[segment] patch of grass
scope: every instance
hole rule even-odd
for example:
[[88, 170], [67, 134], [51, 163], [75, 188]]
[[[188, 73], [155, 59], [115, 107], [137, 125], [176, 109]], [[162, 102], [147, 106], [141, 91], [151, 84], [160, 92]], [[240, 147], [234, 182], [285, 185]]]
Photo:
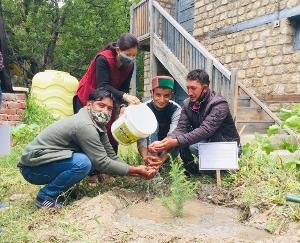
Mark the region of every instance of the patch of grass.
[[300, 184], [299, 179], [300, 172], [298, 169], [286, 167], [280, 160], [276, 160], [268, 155], [269, 149], [266, 153], [264, 146], [258, 142], [254, 144], [248, 144], [243, 147], [244, 151], [239, 163], [240, 163], [240, 170], [223, 178], [224, 184], [228, 190], [232, 191], [237, 205], [242, 208], [247, 208], [256, 207], [262, 212], [267, 211], [271, 208], [275, 209], [268, 213], [270, 220], [269, 224], [270, 232], [280, 232], [280, 229], [276, 228], [275, 225], [283, 229], [284, 225], [274, 223], [278, 221], [287, 223], [296, 220], [300, 220], [300, 209], [299, 204], [286, 202], [285, 197], [288, 194], [300, 195]]

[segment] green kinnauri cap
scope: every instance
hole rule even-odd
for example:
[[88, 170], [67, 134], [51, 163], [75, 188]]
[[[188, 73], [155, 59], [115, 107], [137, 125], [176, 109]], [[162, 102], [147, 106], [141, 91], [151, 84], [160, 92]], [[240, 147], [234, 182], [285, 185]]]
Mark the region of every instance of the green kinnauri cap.
[[157, 76], [152, 79], [152, 90], [156, 88], [168, 88], [173, 90], [174, 88], [174, 79], [172, 77], [168, 76]]

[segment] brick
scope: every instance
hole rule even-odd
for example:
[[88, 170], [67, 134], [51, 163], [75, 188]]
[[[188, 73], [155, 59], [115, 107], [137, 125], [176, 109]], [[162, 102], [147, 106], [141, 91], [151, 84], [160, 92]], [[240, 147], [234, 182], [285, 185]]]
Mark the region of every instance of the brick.
[[264, 74], [264, 71], [265, 67], [261, 66], [257, 68], [257, 71], [256, 76], [260, 78], [263, 78]]
[[285, 85], [285, 90], [284, 88], [285, 93], [295, 93], [295, 92], [297, 89], [297, 85], [295, 84], [289, 84], [289, 83]]
[[264, 74], [268, 76], [273, 74], [274, 73], [274, 69], [276, 69], [272, 66], [267, 66], [265, 69]]
[[255, 32], [252, 34], [252, 40], [257, 40], [259, 36], [259, 33]]
[[260, 58], [266, 57], [267, 51], [265, 48], [261, 48], [256, 51], [257, 53], [257, 57]]
[[[273, 74], [284, 74], [285, 72], [285, 65], [277, 65], [274, 69]], [[287, 78], [287, 74], [284, 75], [285, 81], [286, 79], [288, 83], [289, 79]], [[282, 83], [286, 83], [286, 82], [282, 80]]]
[[289, 0], [287, 3], [287, 7], [290, 8], [297, 6], [299, 4], [298, 0]]
[[264, 46], [264, 41], [254, 41], [253, 46], [254, 49], [256, 49], [260, 48]]
[[256, 57], [256, 51], [252, 50], [254, 51], [249, 51], [248, 54], [248, 58], [252, 59]]
[[16, 99], [16, 100], [21, 101], [25, 101], [26, 99], [26, 94], [22, 93], [24, 94], [17, 94], [15, 95]]
[[263, 7], [259, 7], [261, 8], [257, 9], [257, 15], [260, 16], [265, 15], [266, 11], [267, 10]]
[[277, 46], [270, 46], [272, 47], [268, 47], [267, 50], [268, 54], [271, 56], [276, 56], [281, 54], [281, 49]]
[[241, 79], [245, 78], [246, 74], [245, 76], [246, 73], [245, 70], [238, 70], [238, 78], [242, 78]]
[[8, 115], [4, 114], [0, 114], [0, 121], [7, 121], [8, 119]]
[[23, 115], [25, 111], [26, 110], [20, 109], [16, 109], [16, 114], [21, 115]]
[[276, 65], [280, 64], [282, 61], [282, 57], [280, 54], [279, 56], [275, 56], [273, 59], [273, 64]]
[[26, 108], [26, 103], [24, 102], [19, 103], [15, 102], [8, 102], [8, 107], [9, 109], [13, 108], [24, 109]]
[[1, 111], [2, 114], [13, 115], [17, 114], [17, 110], [15, 109], [5, 109], [7, 110], [2, 111], [4, 110]]
[[245, 48], [243, 44], [238, 44], [240, 45], [236, 45], [235, 48], [235, 53], [239, 53], [243, 52]]
[[280, 84], [279, 80], [280, 81], [279, 79], [277, 84], [276, 82], [274, 85], [274, 87], [273, 91], [274, 89], [274, 94], [281, 95], [285, 94], [284, 93], [285, 85], [281, 84]]
[[246, 70], [246, 76], [247, 78], [251, 78], [251, 77], [255, 76], [256, 70], [255, 68], [250, 68]]
[[211, 3], [206, 6], [206, 11], [209, 11], [213, 9], [213, 4]]
[[3, 93], [3, 101], [15, 101], [16, 99], [16, 95], [15, 94], [7, 93]]
[[300, 53], [298, 52], [294, 53], [293, 56], [292, 54], [290, 59], [293, 63], [297, 63], [300, 64]]
[[256, 58], [252, 60], [250, 66], [250, 67], [254, 68], [255, 67], [259, 67], [262, 63], [262, 59]]
[[8, 115], [8, 120], [11, 121], [21, 121], [22, 119], [22, 117], [18, 115]]
[[253, 42], [251, 41], [252, 42], [248, 42], [245, 47], [246, 51], [249, 51], [253, 49]]

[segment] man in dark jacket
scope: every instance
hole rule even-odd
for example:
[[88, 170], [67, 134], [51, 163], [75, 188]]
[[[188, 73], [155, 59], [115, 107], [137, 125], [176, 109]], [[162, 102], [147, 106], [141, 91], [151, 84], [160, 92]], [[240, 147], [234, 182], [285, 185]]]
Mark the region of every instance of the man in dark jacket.
[[170, 135], [159, 143], [151, 144], [148, 149], [156, 152], [166, 150], [178, 146], [180, 147], [181, 158], [183, 159], [186, 170], [191, 173], [196, 173], [199, 171], [198, 166], [194, 163], [192, 154], [198, 156], [198, 142], [213, 142], [236, 141], [240, 149], [240, 138], [231, 115], [228, 104], [224, 97], [209, 89], [209, 76], [205, 71], [197, 69], [190, 72], [187, 77], [187, 89], [189, 98], [185, 100], [177, 127]]

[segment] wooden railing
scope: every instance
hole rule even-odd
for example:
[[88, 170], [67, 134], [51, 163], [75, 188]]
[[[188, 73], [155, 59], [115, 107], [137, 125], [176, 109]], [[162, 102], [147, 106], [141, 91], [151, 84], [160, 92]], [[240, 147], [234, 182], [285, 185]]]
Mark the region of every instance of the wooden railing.
[[[237, 83], [236, 80], [237, 69], [233, 69], [230, 71], [224, 66], [203, 46], [180, 25], [168, 12], [161, 7], [159, 3], [153, 0], [143, 0], [137, 5], [133, 5], [131, 9], [131, 32], [137, 36], [140, 40], [144, 40], [146, 38], [150, 38], [150, 57], [155, 51], [153, 46], [153, 42], [159, 40], [168, 47], [168, 48], [179, 62], [183, 65], [182, 68], [184, 72], [196, 69], [205, 69], [210, 77], [211, 83], [210, 88], [220, 93], [228, 100], [234, 118], [236, 116], [237, 108], [238, 88], [240, 88], [273, 119], [275, 123], [280, 124], [281, 122], [279, 118], [265, 105], [247, 88], [241, 83]], [[151, 67], [151, 58], [150, 60], [150, 69]]]
[[142, 40], [149, 37], [149, 2], [146, 0], [144, 0], [137, 4], [138, 5], [133, 5], [131, 8], [131, 32], [141, 40]]
[[235, 80], [232, 80], [230, 71], [228, 70], [214, 57], [196, 40], [167, 12], [162, 8], [158, 2], [150, 0], [143, 0], [137, 5], [132, 6], [131, 13], [132, 13], [131, 20], [131, 32], [137, 36], [141, 40], [145, 39], [146, 36], [151, 38], [151, 34], [159, 38], [169, 49], [188, 71], [195, 69], [205, 69], [209, 74], [211, 82], [211, 88], [226, 97], [230, 104], [232, 110], [236, 111], [234, 98], [235, 100], [237, 98], [235, 94], [236, 88]]

